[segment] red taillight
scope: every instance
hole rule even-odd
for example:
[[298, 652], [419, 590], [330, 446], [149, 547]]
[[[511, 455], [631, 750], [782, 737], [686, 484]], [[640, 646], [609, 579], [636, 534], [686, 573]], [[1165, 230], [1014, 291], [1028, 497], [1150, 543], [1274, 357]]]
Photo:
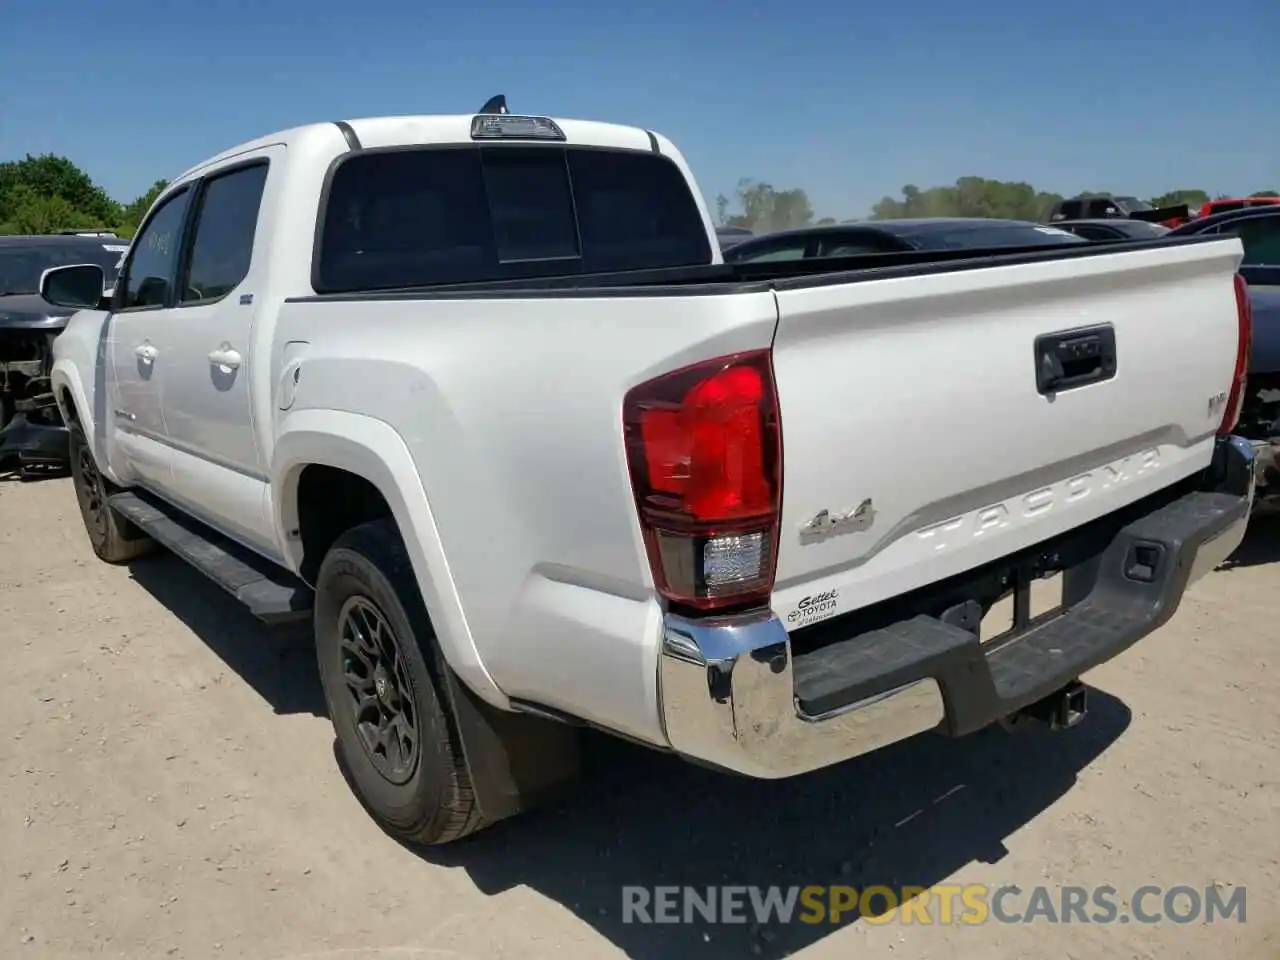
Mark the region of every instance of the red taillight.
[[1252, 330], [1251, 305], [1247, 281], [1238, 273], [1233, 276], [1237, 309], [1238, 329], [1237, 351], [1233, 378], [1222, 421], [1217, 431], [1218, 435], [1228, 435], [1235, 429], [1240, 415], [1244, 399], [1251, 346]]
[[708, 611], [767, 602], [773, 586], [781, 486], [781, 447], [778, 407], [769, 350], [718, 358], [667, 374], [632, 388], [624, 398], [623, 417], [628, 464], [655, 585], [670, 602]]

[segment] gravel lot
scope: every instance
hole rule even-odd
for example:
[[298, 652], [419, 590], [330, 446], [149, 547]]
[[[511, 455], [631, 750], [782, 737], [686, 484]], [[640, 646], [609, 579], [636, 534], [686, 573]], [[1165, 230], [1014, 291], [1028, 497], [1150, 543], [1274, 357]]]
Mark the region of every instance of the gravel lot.
[[[1280, 671], [1277, 658], [1280, 521], [1259, 520], [1233, 563], [1196, 585], [1171, 625], [1090, 676], [1091, 713], [1067, 733], [986, 731], [960, 742], [926, 737], [800, 780], [766, 784], [730, 779], [629, 745], [592, 743], [593, 778], [574, 800], [494, 829], [457, 848], [418, 855], [385, 838], [350, 795], [333, 761], [331, 735], [305, 631], [271, 632], [174, 558], [158, 555], [122, 569], [99, 564], [89, 550], [67, 479], [28, 484], [0, 481], [0, 611], [7, 662], [0, 679], [0, 957], [14, 957], [491, 958], [699, 957], [910, 958], [1280, 958]], [[1144, 884], [1247, 887], [1246, 922], [1129, 924], [929, 925], [648, 926], [622, 923], [623, 884], [835, 884], [1113, 885], [1122, 895]]]

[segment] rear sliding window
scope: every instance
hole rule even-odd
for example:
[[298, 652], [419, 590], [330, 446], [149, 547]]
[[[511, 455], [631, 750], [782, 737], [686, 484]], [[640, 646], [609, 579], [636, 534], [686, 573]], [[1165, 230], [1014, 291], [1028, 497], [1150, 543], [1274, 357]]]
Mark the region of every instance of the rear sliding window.
[[313, 280], [318, 293], [340, 292], [709, 264], [712, 254], [704, 223], [684, 177], [670, 159], [647, 153], [566, 147], [469, 147], [359, 152], [345, 157], [335, 169], [321, 214], [320, 239]]

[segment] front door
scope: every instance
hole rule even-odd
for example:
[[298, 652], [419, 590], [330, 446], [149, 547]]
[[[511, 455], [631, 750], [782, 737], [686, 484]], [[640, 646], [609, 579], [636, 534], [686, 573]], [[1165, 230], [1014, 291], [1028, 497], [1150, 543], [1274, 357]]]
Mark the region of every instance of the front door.
[[175, 498], [195, 515], [247, 545], [273, 556], [277, 554], [269, 508], [267, 478], [254, 420], [252, 381], [256, 356], [251, 340], [260, 292], [257, 288], [268, 238], [258, 225], [271, 170], [271, 158], [284, 148], [275, 147], [238, 157], [226, 166], [205, 174], [196, 189], [188, 244], [172, 311], [172, 349], [161, 378]]
[[109, 459], [118, 477], [127, 484], [136, 482], [162, 493], [171, 487], [172, 477], [160, 375], [169, 361], [168, 328], [173, 312], [168, 306], [176, 277], [183, 231], [191, 190], [184, 186], [165, 198], [142, 226], [132, 245], [116, 285], [112, 317], [108, 319], [107, 344], [110, 368], [107, 413], [112, 429], [107, 434], [113, 449]]

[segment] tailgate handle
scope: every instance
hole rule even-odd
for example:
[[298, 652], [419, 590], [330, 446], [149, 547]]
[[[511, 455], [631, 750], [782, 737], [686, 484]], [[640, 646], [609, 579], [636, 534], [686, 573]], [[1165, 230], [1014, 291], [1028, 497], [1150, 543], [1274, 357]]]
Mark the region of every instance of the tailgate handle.
[[1108, 380], [1116, 376], [1117, 362], [1114, 326], [1107, 324], [1097, 326], [1044, 334], [1037, 337], [1034, 345], [1037, 390], [1042, 396]]

